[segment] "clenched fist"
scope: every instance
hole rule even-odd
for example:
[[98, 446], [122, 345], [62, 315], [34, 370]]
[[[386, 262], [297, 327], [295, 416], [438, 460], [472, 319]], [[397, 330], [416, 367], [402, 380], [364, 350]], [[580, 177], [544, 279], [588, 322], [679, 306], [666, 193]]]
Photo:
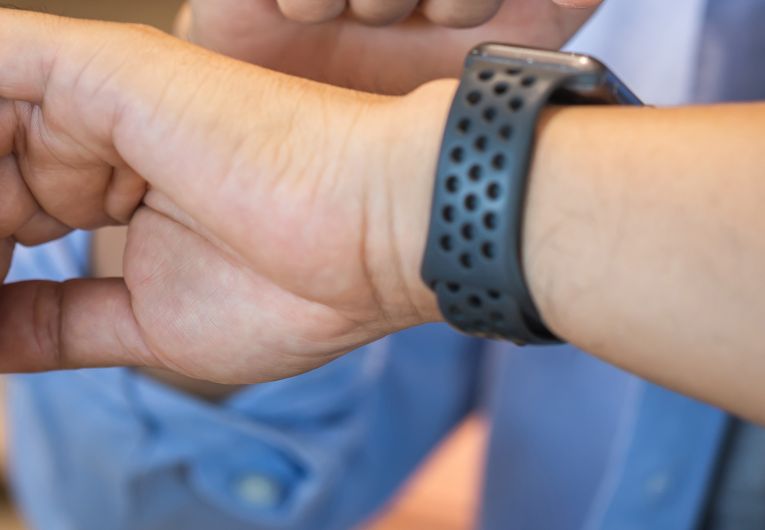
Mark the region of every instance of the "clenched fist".
[[[509, 42], [547, 48], [559, 48], [587, 20], [598, 2], [578, 0], [569, 2], [544, 0], [383, 0], [190, 0], [179, 15], [177, 29], [179, 35], [203, 46], [230, 56], [290, 74], [337, 85], [387, 94], [405, 93], [428, 81], [448, 77], [458, 77], [466, 53], [478, 43], [489, 41]], [[369, 23], [380, 24], [398, 22], [384, 27], [369, 27]], [[306, 20], [324, 22], [305, 25]]]
[[[395, 23], [417, 12], [435, 24], [452, 27], [471, 27], [479, 25], [491, 19], [501, 7], [503, 0], [276, 0], [279, 8], [285, 17], [297, 22], [310, 23], [326, 22], [347, 13], [363, 23], [374, 25], [385, 25]], [[600, 0], [551, 0], [557, 4], [570, 7], [590, 7], [600, 3]]]

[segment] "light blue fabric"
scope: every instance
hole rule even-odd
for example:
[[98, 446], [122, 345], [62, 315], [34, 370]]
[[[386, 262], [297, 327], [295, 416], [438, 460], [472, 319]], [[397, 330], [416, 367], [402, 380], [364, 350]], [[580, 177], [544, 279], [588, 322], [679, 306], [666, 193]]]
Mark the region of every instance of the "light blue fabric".
[[631, 428], [631, 441], [626, 445], [621, 473], [614, 478], [616, 486], [611, 497], [603, 500], [604, 513], [591, 521], [590, 527], [614, 530], [694, 530], [704, 515], [711, 484], [717, 470], [718, 456], [725, 440], [729, 419], [725, 413], [653, 385], [643, 384], [636, 404], [638, 412]]
[[[361, 350], [321, 370], [293, 380], [252, 387], [218, 407], [190, 399], [124, 369], [18, 377], [11, 386], [14, 431], [12, 439], [14, 484], [25, 514], [39, 530], [74, 529], [260, 529], [293, 528], [328, 529], [349, 528], [378, 508], [429, 449], [471, 409], [480, 359], [469, 339], [458, 337], [442, 326], [411, 331]], [[258, 495], [246, 489], [248, 479], [267, 484], [276, 494]], [[427, 387], [423, 388], [422, 374], [429, 376]]]
[[762, 100], [765, 89], [765, 32], [762, 24], [765, 19], [765, 3], [760, 0], [710, 0], [707, 8], [705, 37], [701, 43], [698, 64], [697, 90], [696, 99], [701, 102]]
[[[481, 524], [486, 530], [678, 530], [694, 528], [700, 519], [729, 418], [722, 412], [641, 381], [569, 347], [527, 349], [467, 339], [442, 326], [429, 326], [399, 334], [364, 348], [320, 370], [287, 381], [250, 387], [220, 405], [201, 402], [123, 368], [15, 377], [11, 385], [12, 473], [17, 496], [27, 517], [38, 530], [253, 530], [342, 530], [358, 524], [380, 508], [421, 459], [464, 415], [480, 406], [493, 422]], [[671, 67], [695, 59], [704, 10], [703, 0], [609, 0], [600, 15], [570, 47], [603, 55], [649, 102], [670, 103], [692, 99], [693, 71]], [[18, 251], [10, 279], [75, 277], [87, 274], [88, 238], [79, 232], [56, 244]], [[656, 31], [655, 40], [637, 30], [624, 42], [614, 21]], [[655, 60], [636, 63], [634, 50], [651, 44]]]

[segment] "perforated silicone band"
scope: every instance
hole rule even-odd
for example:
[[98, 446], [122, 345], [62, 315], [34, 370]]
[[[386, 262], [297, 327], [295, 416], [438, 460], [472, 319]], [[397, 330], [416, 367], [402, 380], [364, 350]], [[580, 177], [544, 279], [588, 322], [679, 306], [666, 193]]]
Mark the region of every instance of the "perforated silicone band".
[[437, 294], [441, 312], [451, 324], [469, 334], [486, 337], [508, 339], [521, 344], [540, 344], [561, 342], [545, 326], [530, 294], [523, 271], [521, 255], [521, 233], [529, 167], [532, 156], [535, 130], [539, 114], [557, 88], [572, 77], [572, 73], [541, 68], [474, 53], [468, 57], [465, 73], [448, 118], [437, 171], [429, 236], [422, 271], [423, 278]]

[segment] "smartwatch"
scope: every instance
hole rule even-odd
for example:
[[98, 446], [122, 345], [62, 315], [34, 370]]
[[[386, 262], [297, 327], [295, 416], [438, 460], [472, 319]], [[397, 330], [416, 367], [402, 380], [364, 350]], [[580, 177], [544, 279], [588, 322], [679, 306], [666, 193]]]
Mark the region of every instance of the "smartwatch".
[[440, 310], [448, 322], [463, 332], [481, 337], [510, 340], [518, 344], [552, 344], [561, 342], [544, 323], [530, 293], [522, 266], [522, 234], [525, 201], [537, 123], [542, 109], [547, 105], [581, 105], [602, 104], [641, 105], [640, 100], [603, 64], [590, 56], [497, 44], [484, 44], [471, 51], [466, 60], [464, 73], [448, 118], [438, 162], [429, 232], [422, 270], [423, 279], [437, 295]]

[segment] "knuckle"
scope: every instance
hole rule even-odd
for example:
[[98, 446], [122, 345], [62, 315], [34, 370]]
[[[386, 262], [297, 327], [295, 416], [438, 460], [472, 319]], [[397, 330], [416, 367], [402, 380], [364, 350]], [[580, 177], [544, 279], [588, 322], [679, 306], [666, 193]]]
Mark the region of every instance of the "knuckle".
[[393, 24], [401, 20], [408, 15], [412, 10], [407, 7], [395, 6], [391, 6], [375, 4], [374, 6], [356, 9], [354, 11], [354, 16], [366, 24], [373, 26], [383, 26]]
[[438, 25], [456, 28], [467, 28], [479, 26], [491, 20], [497, 12], [502, 3], [492, 0], [477, 2], [469, 2], [453, 3], [447, 6], [441, 4], [426, 10], [425, 14], [430, 21]]
[[13, 189], [6, 193], [0, 185], [0, 237], [7, 237], [13, 234], [28, 221], [34, 211], [27, 207], [25, 198], [18, 193], [14, 193]]
[[65, 360], [61, 347], [61, 326], [63, 291], [62, 284], [51, 282], [41, 282], [34, 285], [35, 290], [30, 309], [34, 332], [34, 338], [37, 351], [31, 360], [34, 367], [39, 367], [43, 369], [63, 368]]
[[346, 7], [346, 0], [329, 0], [320, 2], [290, 1], [285, 0], [279, 2], [280, 10], [285, 17], [296, 22], [305, 23], [319, 23], [326, 22], [340, 16], [344, 11]]

